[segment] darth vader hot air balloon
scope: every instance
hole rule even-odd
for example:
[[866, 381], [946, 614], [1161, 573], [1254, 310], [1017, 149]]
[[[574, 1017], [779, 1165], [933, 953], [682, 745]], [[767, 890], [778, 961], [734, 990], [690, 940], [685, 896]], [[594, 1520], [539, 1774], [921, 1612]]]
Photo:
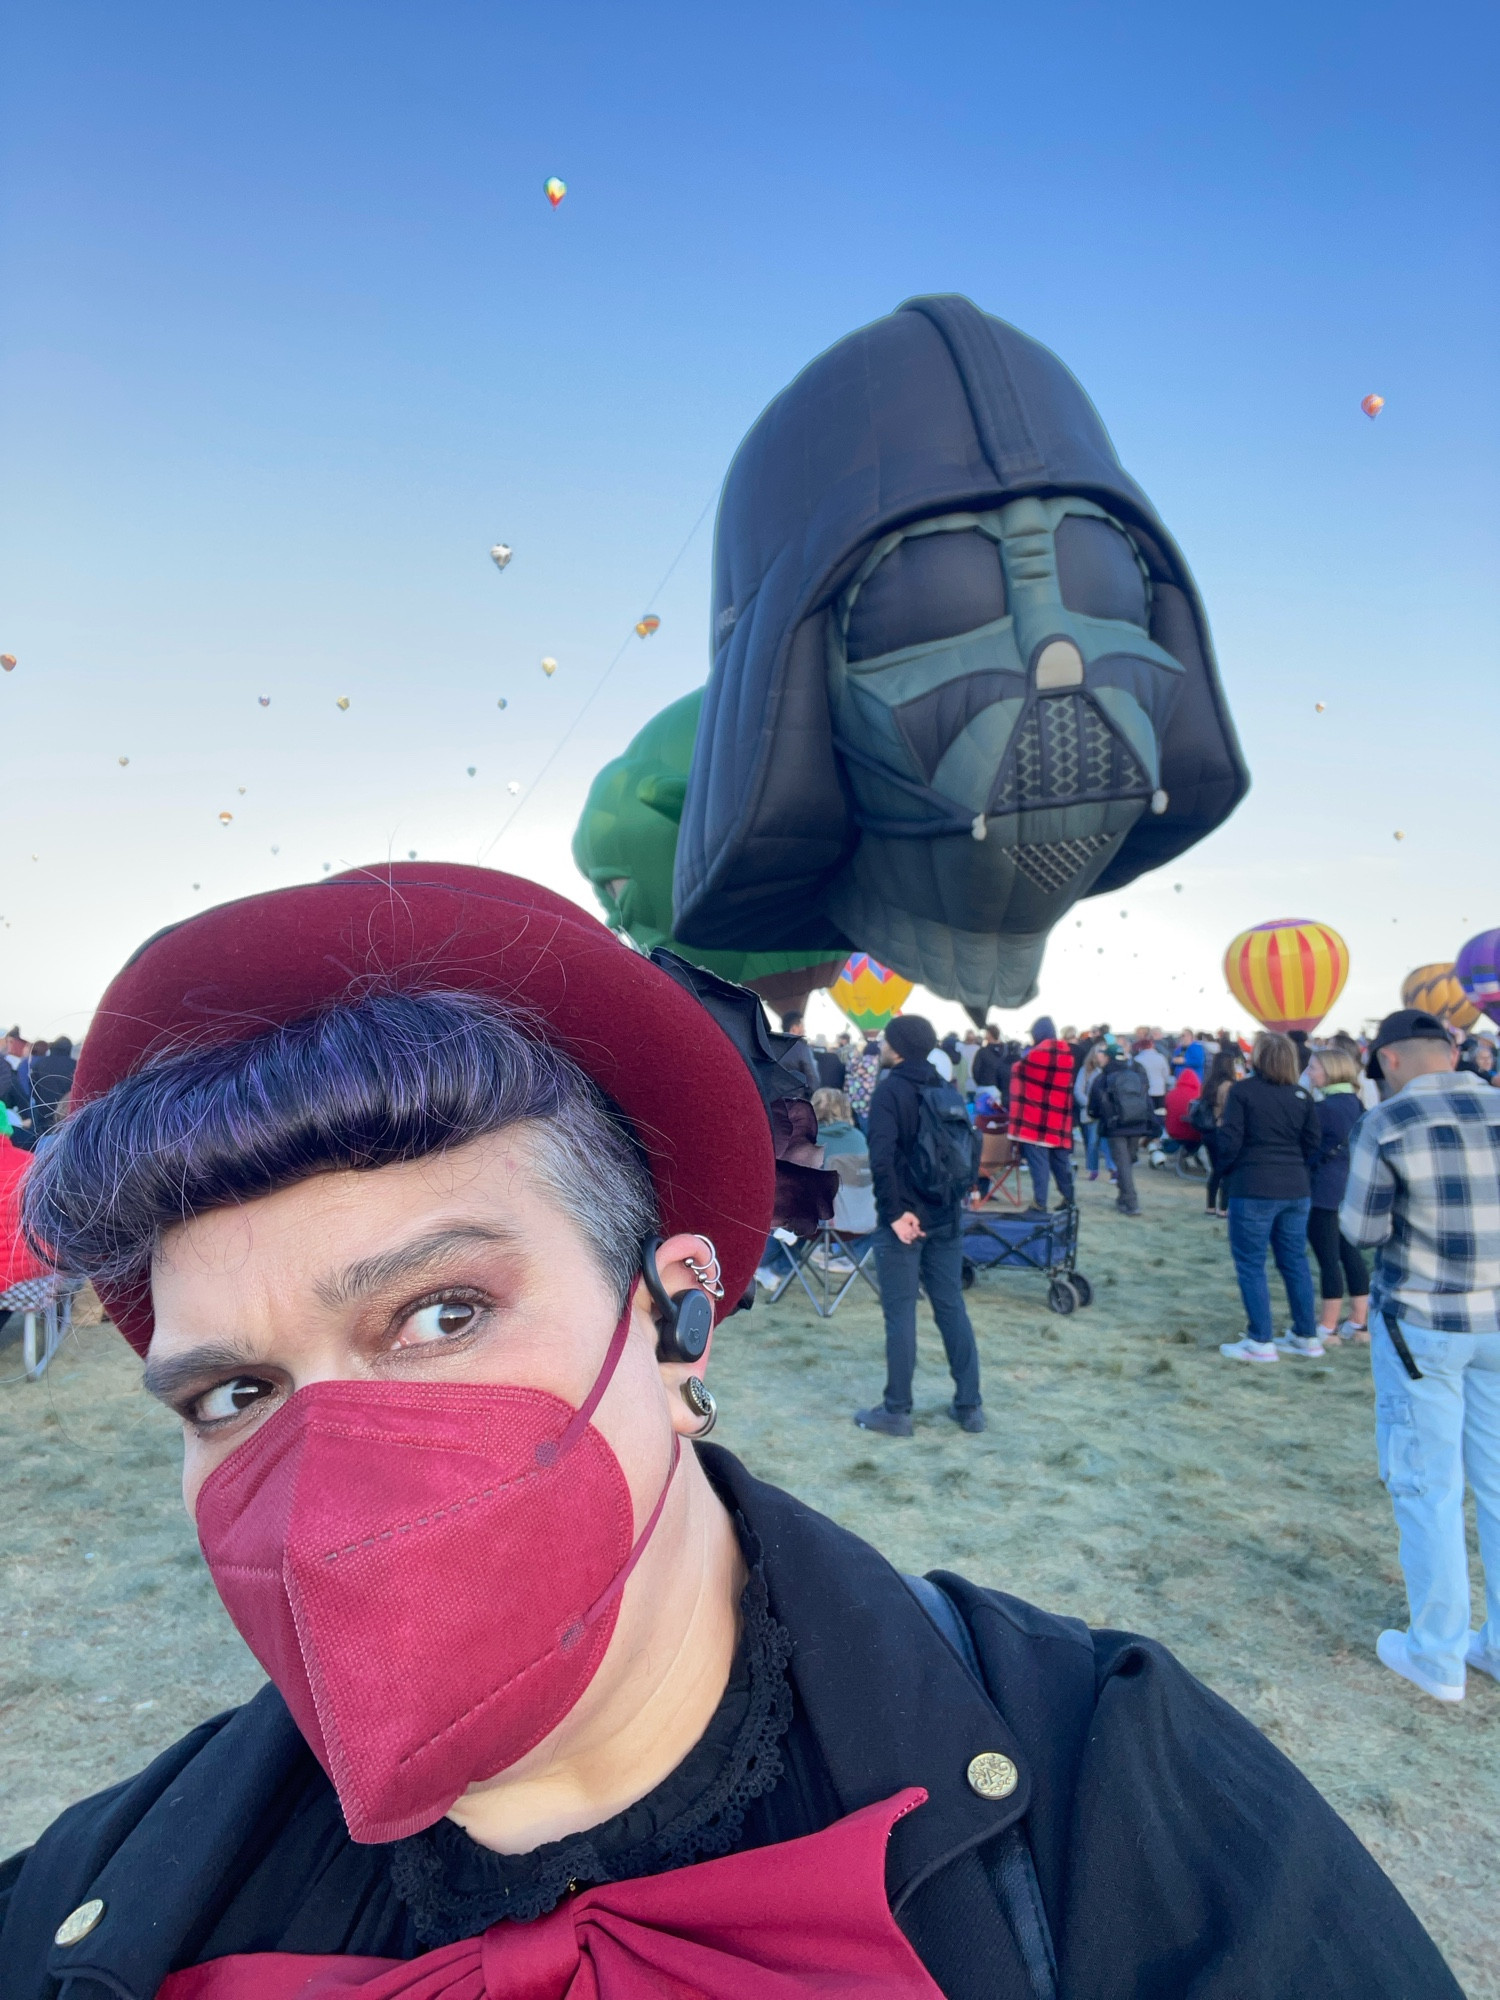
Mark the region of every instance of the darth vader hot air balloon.
[[692, 948], [773, 950], [857, 948], [972, 1010], [1021, 1005], [1033, 994], [1048, 931], [1080, 896], [1116, 889], [1183, 852], [1228, 817], [1249, 783], [1216, 672], [1205, 614], [1189, 571], [1149, 501], [1124, 471], [1085, 392], [1051, 351], [960, 297], [918, 298], [821, 355], [763, 413], [737, 452], [720, 499], [715, 556], [712, 669], [689, 777], [676, 860], [674, 933]]

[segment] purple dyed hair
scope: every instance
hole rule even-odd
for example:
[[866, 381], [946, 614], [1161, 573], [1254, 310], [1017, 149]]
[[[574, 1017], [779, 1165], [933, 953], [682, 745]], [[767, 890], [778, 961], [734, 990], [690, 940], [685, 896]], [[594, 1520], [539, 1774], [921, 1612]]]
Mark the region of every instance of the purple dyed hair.
[[640, 1266], [641, 1246], [658, 1228], [656, 1199], [645, 1155], [621, 1115], [571, 1059], [523, 1034], [512, 1018], [472, 995], [380, 995], [326, 1010], [246, 1041], [163, 1058], [69, 1116], [26, 1177], [24, 1229], [37, 1253], [68, 1273], [119, 1283], [143, 1276], [164, 1232], [206, 1212], [263, 1197], [323, 1172], [370, 1170], [438, 1153], [525, 1120], [535, 1127], [537, 1172], [558, 1205], [581, 1225], [621, 1305]]

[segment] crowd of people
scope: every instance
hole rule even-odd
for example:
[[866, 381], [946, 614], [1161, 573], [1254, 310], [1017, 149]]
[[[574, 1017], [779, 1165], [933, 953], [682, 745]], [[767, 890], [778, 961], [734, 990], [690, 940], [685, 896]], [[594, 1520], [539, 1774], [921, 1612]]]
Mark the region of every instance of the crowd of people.
[[[1340, 1341], [1370, 1347], [1376, 1385], [1378, 1461], [1397, 1519], [1411, 1618], [1407, 1630], [1382, 1632], [1376, 1650], [1385, 1665], [1440, 1702], [1462, 1700], [1467, 1665], [1500, 1678], [1500, 1086], [1494, 1038], [1458, 1035], [1436, 1017], [1408, 1008], [1389, 1015], [1370, 1038], [1261, 1032], [1248, 1044], [1228, 1031], [1167, 1036], [1146, 1027], [1123, 1039], [1103, 1025], [1081, 1036], [1041, 1015], [1026, 1046], [1002, 1040], [998, 1027], [940, 1039], [924, 1018], [898, 1015], [880, 1037], [806, 1043], [800, 1017], [792, 1017], [793, 1057], [819, 1084], [816, 1108], [846, 1170], [864, 1135], [875, 1194], [874, 1250], [885, 1323], [887, 1382], [882, 1402], [854, 1415], [862, 1429], [910, 1438], [918, 1289], [927, 1292], [955, 1383], [948, 1414], [967, 1432], [985, 1429], [976, 1343], [962, 1293], [962, 1207], [987, 1195], [982, 1147], [943, 1149], [943, 1117], [1004, 1138], [1030, 1179], [1030, 1216], [1045, 1216], [1054, 1184], [1063, 1210], [1073, 1207], [1078, 1136], [1088, 1179], [1109, 1173], [1123, 1217], [1141, 1215], [1136, 1170], [1143, 1144], [1153, 1165], [1197, 1162], [1209, 1221], [1224, 1221], [1247, 1328], [1219, 1348], [1226, 1361], [1256, 1365], [1322, 1357]], [[1464, 1515], [1465, 1480], [1473, 1487], [1487, 1582], [1487, 1623], [1471, 1634]], [[1268, 1256], [1281, 1276], [1291, 1323], [1278, 1334], [1267, 1275]]]
[[73, 1044], [68, 1036], [28, 1042], [15, 1025], [5, 1034], [0, 1072], [0, 1139], [8, 1137], [13, 1148], [31, 1152], [52, 1130], [65, 1109], [76, 1065]]

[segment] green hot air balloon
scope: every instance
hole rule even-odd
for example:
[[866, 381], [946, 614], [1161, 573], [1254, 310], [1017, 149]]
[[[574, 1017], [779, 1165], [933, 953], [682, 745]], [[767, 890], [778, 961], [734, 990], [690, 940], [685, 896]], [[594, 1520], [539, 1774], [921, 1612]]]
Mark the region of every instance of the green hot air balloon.
[[844, 958], [818, 953], [707, 950], [685, 947], [672, 935], [672, 890], [678, 831], [703, 695], [701, 688], [675, 701], [645, 724], [620, 755], [602, 768], [593, 781], [571, 846], [575, 863], [594, 889], [610, 927], [628, 936], [644, 952], [661, 946], [736, 983], [748, 985], [781, 1014], [802, 1007], [810, 990], [830, 984]]

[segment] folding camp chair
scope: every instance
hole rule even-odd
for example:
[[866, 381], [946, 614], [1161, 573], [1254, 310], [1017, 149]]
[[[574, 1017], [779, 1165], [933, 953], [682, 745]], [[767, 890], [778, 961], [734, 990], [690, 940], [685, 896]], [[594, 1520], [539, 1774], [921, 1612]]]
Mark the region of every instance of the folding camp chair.
[[73, 1299], [84, 1281], [50, 1274], [16, 1283], [0, 1295], [0, 1313], [18, 1312], [24, 1316], [23, 1361], [26, 1378], [39, 1381], [71, 1328]]
[[1018, 1209], [1024, 1205], [1020, 1179], [1022, 1164], [1015, 1144], [1003, 1129], [995, 1129], [990, 1123], [978, 1121], [981, 1135], [980, 1179], [989, 1182], [985, 1193], [975, 1205], [1002, 1204]]
[[[777, 1285], [766, 1293], [768, 1304], [779, 1300], [793, 1282], [799, 1283], [819, 1317], [830, 1318], [857, 1280], [863, 1279], [878, 1299], [879, 1287], [872, 1270], [877, 1220], [873, 1190], [868, 1184], [868, 1164], [864, 1162], [863, 1186], [855, 1176], [844, 1178], [835, 1200], [833, 1217], [821, 1223], [816, 1235], [800, 1240], [784, 1229], [774, 1232], [777, 1262], [766, 1261], [778, 1275]], [[838, 1157], [830, 1165], [839, 1166]]]

